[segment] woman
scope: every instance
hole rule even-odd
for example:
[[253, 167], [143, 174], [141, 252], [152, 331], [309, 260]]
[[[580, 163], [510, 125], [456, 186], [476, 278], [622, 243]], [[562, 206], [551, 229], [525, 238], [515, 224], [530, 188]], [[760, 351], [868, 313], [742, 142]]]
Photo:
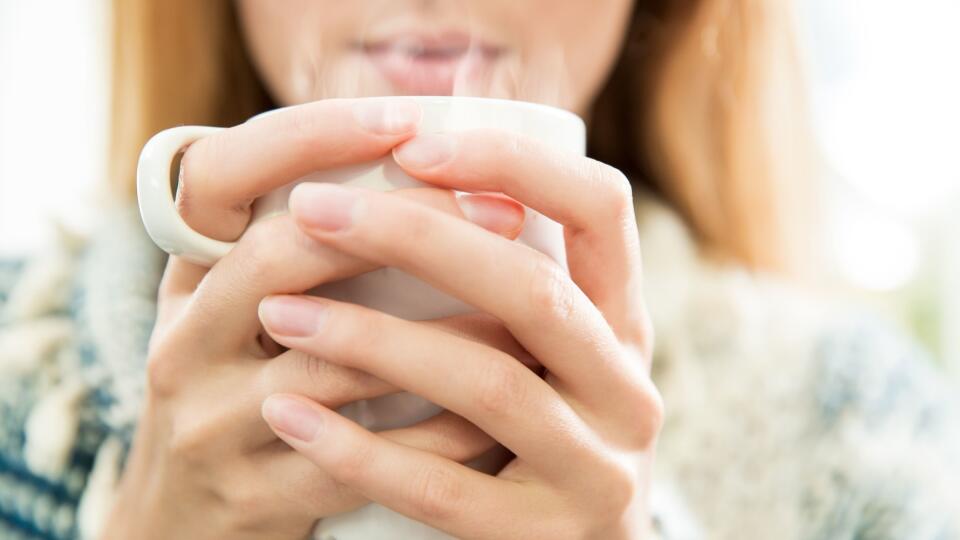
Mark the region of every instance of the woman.
[[[182, 158], [178, 205], [191, 227], [239, 246], [210, 270], [159, 255], [142, 236], [128, 202], [87, 245], [72, 241], [34, 265], [3, 270], [23, 276], [7, 301], [4, 338], [14, 375], [4, 379], [3, 519], [10, 534], [61, 539], [74, 531], [105, 538], [304, 538], [318, 521], [374, 501], [458, 537], [483, 538], [770, 538], [960, 538], [954, 458], [960, 448], [956, 397], [890, 328], [821, 301], [804, 300], [792, 277], [815, 265], [798, 233], [809, 157], [800, 126], [785, 5], [748, 1], [460, 2], [162, 2], [117, 1], [113, 161], [117, 192], [130, 193], [133, 160], [149, 134], [179, 123], [237, 126], [189, 146]], [[343, 96], [466, 93], [543, 101], [573, 110], [591, 121], [591, 159], [563, 155], [494, 130], [436, 137], [416, 134], [418, 111], [400, 98], [373, 110]], [[351, 305], [299, 296], [306, 289], [380, 265], [406, 269], [480, 307], [484, 314], [411, 324]], [[364, 161], [390, 152], [408, 172], [438, 188], [383, 194], [318, 187], [298, 190], [290, 215], [245, 228], [254, 198], [311, 170]], [[372, 434], [333, 412], [340, 405], [400, 389], [416, 392], [451, 411], [411, 427]], [[518, 200], [565, 225], [570, 276], [508, 240], [523, 226]], [[497, 475], [478, 474], [458, 464], [503, 446], [512, 452]], [[243, 124], [244, 119], [276, 105], [305, 105]], [[454, 204], [448, 188], [510, 195], [477, 194]], [[414, 228], [436, 241], [411, 242]]]

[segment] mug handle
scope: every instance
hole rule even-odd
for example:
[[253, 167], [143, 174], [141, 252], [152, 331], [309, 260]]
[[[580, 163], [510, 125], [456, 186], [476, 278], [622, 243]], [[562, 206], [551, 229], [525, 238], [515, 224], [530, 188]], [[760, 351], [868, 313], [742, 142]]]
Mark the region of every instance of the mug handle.
[[181, 126], [159, 132], [147, 142], [140, 154], [137, 169], [137, 193], [140, 212], [147, 233], [158, 246], [169, 254], [182, 257], [190, 262], [209, 267], [228, 253], [236, 243], [216, 240], [203, 235], [189, 227], [177, 210], [171, 183], [171, 169], [176, 155], [190, 144], [199, 139], [218, 132], [225, 128], [202, 126]]

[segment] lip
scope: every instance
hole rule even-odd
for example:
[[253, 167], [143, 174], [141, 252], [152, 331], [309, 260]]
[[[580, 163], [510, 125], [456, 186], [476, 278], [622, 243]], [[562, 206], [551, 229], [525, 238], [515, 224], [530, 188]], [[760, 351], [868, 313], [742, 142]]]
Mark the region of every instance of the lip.
[[505, 52], [503, 48], [462, 32], [449, 31], [429, 34], [411, 32], [395, 34], [385, 38], [355, 43], [352, 48], [370, 62], [393, 87], [397, 93], [412, 95], [452, 95], [460, 84], [468, 84], [481, 78]]

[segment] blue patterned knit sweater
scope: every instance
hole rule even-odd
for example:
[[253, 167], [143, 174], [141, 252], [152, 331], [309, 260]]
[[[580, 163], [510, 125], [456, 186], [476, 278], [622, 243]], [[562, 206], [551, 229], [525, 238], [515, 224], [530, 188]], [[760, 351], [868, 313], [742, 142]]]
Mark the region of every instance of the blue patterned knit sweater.
[[[39, 538], [53, 540], [67, 539], [75, 537], [75, 512], [96, 452], [104, 437], [104, 427], [96, 421], [85, 421], [79, 428], [79, 433], [61, 470], [51, 476], [31, 470], [25, 459], [25, 425], [34, 405], [40, 400], [44, 374], [37, 372], [15, 373], [5, 373], [0, 383], [0, 474], [0, 538]], [[0, 264], [0, 305], [4, 305], [15, 281], [22, 271], [22, 264], [5, 261]], [[56, 310], [46, 315], [69, 317], [67, 310]], [[11, 352], [0, 349], [0, 358]]]
[[[638, 213], [646, 263], [646, 290], [658, 336], [654, 376], [666, 402], [667, 416], [660, 443], [653, 497], [654, 519], [664, 538], [912, 540], [960, 540], [960, 394], [919, 350], [887, 323], [802, 295], [779, 282], [702, 262], [679, 221], [658, 207], [639, 206]], [[69, 239], [27, 264], [0, 262], [0, 539], [67, 539], [95, 533], [106, 509], [140, 409], [146, 344], [154, 317], [156, 288], [165, 259], [144, 236], [135, 212], [128, 209], [109, 214], [103, 230], [84, 243]]]
[[[26, 261], [0, 261], [0, 539], [35, 539], [62, 540], [82, 537], [82, 529], [94, 532], [108, 505], [117, 470], [133, 434], [142, 394], [145, 351], [155, 312], [155, 296], [164, 258], [146, 239], [133, 208], [108, 213], [102, 231], [87, 242], [63, 234], [57, 243]], [[102, 462], [99, 485], [91, 490], [91, 475], [99, 453]], [[79, 512], [82, 498], [87, 497], [88, 524], [84, 528]]]

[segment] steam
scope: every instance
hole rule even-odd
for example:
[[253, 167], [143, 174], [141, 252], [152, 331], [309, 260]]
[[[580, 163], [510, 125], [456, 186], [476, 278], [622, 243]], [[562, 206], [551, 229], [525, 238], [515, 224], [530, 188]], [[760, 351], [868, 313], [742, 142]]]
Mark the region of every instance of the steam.
[[[310, 3], [300, 18], [303, 27], [295, 35], [297, 40], [289, 66], [296, 102], [338, 97], [360, 97], [401, 93], [425, 93], [413, 91], [402, 92], [385, 80], [361, 53], [364, 46], [375, 46], [393, 31], [414, 28], [418, 34], [439, 36], [452, 30], [467, 35], [467, 42], [456, 58], [450, 58], [452, 85], [442, 93], [457, 96], [475, 96], [527, 101], [559, 106], [569, 105], [571, 78], [563, 46], [557, 43], [539, 43], [523, 34], [523, 28], [492, 28], [476, 13], [472, 2], [461, 0], [426, 2], [407, 2], [395, 0], [374, 0], [343, 9], [344, 13], [321, 12], [316, 3]], [[375, 50], [380, 58], [390, 62], [393, 68], [414, 70], [417, 58], [426, 53], [420, 40], [400, 37]], [[507, 35], [489, 35], [497, 31], [504, 31]]]
[[543, 47], [542, 50], [524, 52], [506, 58], [493, 71], [489, 80], [479, 87], [472, 87], [468, 84], [455, 87], [454, 95], [473, 95], [534, 102], [557, 106], [565, 106], [570, 96], [570, 81], [568, 74], [567, 61], [563, 49]]

